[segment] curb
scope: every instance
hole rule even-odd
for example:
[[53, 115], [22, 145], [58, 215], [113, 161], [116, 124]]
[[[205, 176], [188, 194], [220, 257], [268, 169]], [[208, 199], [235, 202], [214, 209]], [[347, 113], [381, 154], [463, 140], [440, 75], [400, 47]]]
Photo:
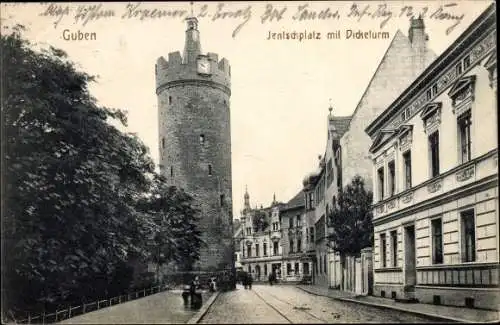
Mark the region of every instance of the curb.
[[199, 322], [202, 318], [208, 311], [208, 310], [215, 301], [221, 292], [217, 291], [207, 300], [207, 301], [197, 313], [192, 317], [188, 320], [187, 324], [195, 324]]
[[322, 296], [331, 298], [335, 300], [350, 302], [356, 303], [369, 306], [386, 309], [390, 309], [412, 314], [419, 316], [423, 316], [427, 318], [432, 318], [438, 320], [443, 320], [448, 322], [469, 323], [476, 323], [473, 321], [439, 315], [427, 313], [422, 312], [388, 305], [375, 303], [371, 302], [362, 301], [355, 299], [350, 298], [334, 297], [328, 296], [304, 289], [306, 288], [296, 287], [304, 291], [317, 296]]

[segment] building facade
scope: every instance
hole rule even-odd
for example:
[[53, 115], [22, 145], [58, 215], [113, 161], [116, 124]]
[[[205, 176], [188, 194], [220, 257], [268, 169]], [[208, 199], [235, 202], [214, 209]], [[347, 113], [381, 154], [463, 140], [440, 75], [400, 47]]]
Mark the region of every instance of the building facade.
[[282, 273], [282, 250], [281, 231], [280, 208], [284, 204], [277, 202], [274, 198], [272, 203], [269, 207], [253, 208], [250, 207], [250, 196], [246, 189], [244, 196], [244, 208], [241, 215], [240, 222], [242, 229], [242, 239], [240, 245], [242, 254], [241, 259], [242, 270], [247, 272], [252, 276], [255, 281], [267, 281], [270, 273], [274, 271], [278, 278], [281, 279]]
[[496, 9], [493, 3], [459, 38], [405, 89], [365, 131], [373, 140], [370, 148], [374, 186], [374, 294], [378, 296], [418, 300], [427, 303], [494, 309], [498, 309], [500, 304], [499, 277], [498, 148], [496, 70]]
[[309, 235], [313, 225], [312, 221], [306, 218], [304, 207], [304, 194], [301, 190], [296, 196], [289, 201], [280, 209], [283, 251], [283, 264], [282, 277], [283, 281], [292, 282], [299, 282], [308, 278], [313, 282], [313, 268], [315, 256], [314, 243]]
[[230, 131], [230, 64], [225, 58], [219, 60], [216, 53], [202, 54], [197, 19], [189, 16], [187, 23], [185, 46], [183, 56], [178, 52], [169, 53], [167, 62], [162, 56], [157, 61], [155, 68], [159, 118], [159, 135], [160, 167], [161, 173], [167, 180], [168, 184], [182, 188], [195, 199], [195, 203], [201, 212], [199, 228], [202, 232], [202, 239], [207, 245], [202, 247], [197, 268], [203, 270], [234, 269], [234, 258], [232, 220], [231, 140]]

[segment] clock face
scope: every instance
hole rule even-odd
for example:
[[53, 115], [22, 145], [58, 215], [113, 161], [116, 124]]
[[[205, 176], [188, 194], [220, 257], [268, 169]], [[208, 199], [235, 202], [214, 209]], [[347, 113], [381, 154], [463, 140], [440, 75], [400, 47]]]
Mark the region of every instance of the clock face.
[[198, 66], [197, 64], [198, 70], [198, 72], [204, 74], [210, 74], [210, 63], [208, 60], [204, 59], [200, 59], [199, 61], [198, 59]]

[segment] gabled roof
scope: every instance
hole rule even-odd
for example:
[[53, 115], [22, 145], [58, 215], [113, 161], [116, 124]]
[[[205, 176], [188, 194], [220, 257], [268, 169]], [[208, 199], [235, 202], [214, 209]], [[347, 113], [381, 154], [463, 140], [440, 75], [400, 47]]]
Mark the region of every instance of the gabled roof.
[[373, 152], [379, 147], [391, 138], [397, 132], [393, 129], [384, 129], [386, 130], [381, 130], [374, 140], [369, 150], [369, 152]]

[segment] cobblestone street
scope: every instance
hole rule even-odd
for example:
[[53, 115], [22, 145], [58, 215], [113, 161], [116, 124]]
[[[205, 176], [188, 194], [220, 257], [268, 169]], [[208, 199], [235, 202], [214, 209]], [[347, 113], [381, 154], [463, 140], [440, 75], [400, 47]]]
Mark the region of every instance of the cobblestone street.
[[240, 285], [236, 291], [220, 294], [205, 316], [201, 319], [199, 323], [338, 323], [351, 322], [362, 323], [366, 322], [389, 323], [397, 323], [401, 322], [412, 323], [432, 323], [432, 320], [392, 310], [388, 310], [352, 303], [339, 301], [329, 298], [310, 294], [290, 285], [279, 285], [275, 286], [261, 285], [254, 285], [252, 290], [246, 290]]

